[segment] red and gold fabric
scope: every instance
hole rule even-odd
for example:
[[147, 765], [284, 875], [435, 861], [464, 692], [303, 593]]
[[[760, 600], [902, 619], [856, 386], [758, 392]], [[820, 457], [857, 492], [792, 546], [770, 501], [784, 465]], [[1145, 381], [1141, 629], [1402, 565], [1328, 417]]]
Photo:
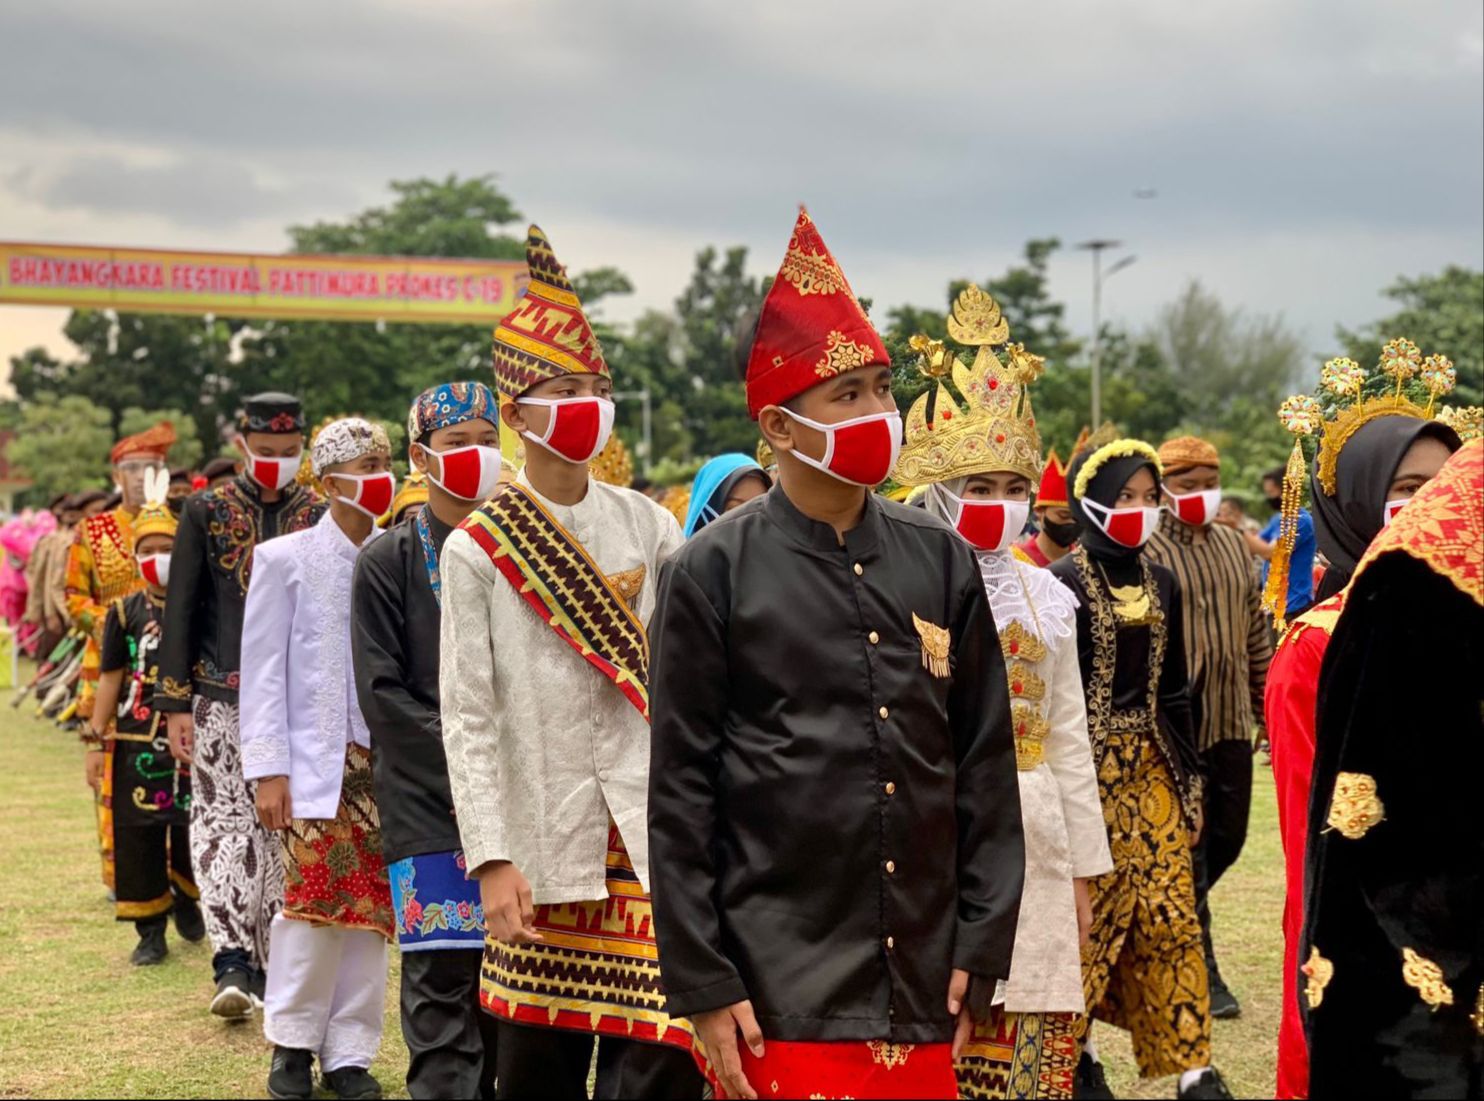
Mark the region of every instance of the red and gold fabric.
[[755, 420], [763, 408], [784, 403], [823, 382], [860, 367], [891, 362], [886, 349], [806, 210], [801, 207], [782, 266], [763, 304], [745, 375], [749, 412]]
[[1067, 1013], [1014, 1013], [997, 1006], [990, 1021], [976, 1025], [955, 1067], [960, 1098], [996, 1100], [1063, 1099], [1073, 1095], [1076, 1068], [1080, 1055], [1077, 1034], [1079, 1015]]
[[1319, 676], [1331, 635], [1344, 606], [1346, 590], [1311, 608], [1292, 623], [1279, 642], [1268, 672], [1265, 694], [1265, 716], [1269, 737], [1271, 763], [1277, 794], [1280, 835], [1284, 851], [1286, 888], [1282, 925], [1285, 943], [1282, 1004], [1278, 1037], [1276, 1097], [1282, 1101], [1307, 1097], [1309, 1076], [1308, 1050], [1298, 1003], [1298, 952], [1303, 926], [1303, 901], [1308, 811], [1315, 754], [1315, 726]]
[[511, 482], [499, 487], [491, 500], [468, 517], [461, 526], [489, 556], [500, 573], [553, 631], [617, 688], [645, 718], [649, 717], [648, 672], [649, 653], [646, 632], [623, 599], [580, 543], [522, 486]]
[[1042, 551], [1034, 535], [1012, 547], [1012, 553], [1018, 560], [1040, 568], [1046, 568], [1050, 566], [1051, 562]]
[[1037, 490], [1035, 501], [1037, 507], [1069, 507], [1067, 477], [1067, 465], [1062, 462], [1053, 448], [1048, 454]]
[[496, 325], [493, 340], [493, 364], [498, 389], [508, 398], [517, 398], [542, 381], [570, 374], [590, 374], [611, 377], [602, 349], [562, 264], [557, 260], [549, 240], [538, 225], [530, 225], [526, 245], [529, 283], [517, 307]]
[[370, 750], [353, 744], [347, 750], [346, 767], [337, 814], [333, 820], [294, 820], [283, 835], [285, 882], [283, 914], [287, 917], [312, 923], [375, 931], [392, 941], [395, 927], [390, 887], [382, 852], [380, 824], [373, 792]]
[[480, 998], [485, 1011], [516, 1023], [558, 1028], [673, 1046], [690, 1053], [713, 1086], [717, 1082], [689, 1021], [670, 1017], [665, 1011], [650, 897], [642, 889], [616, 826], [610, 823], [606, 869], [607, 898], [600, 900], [536, 906], [534, 923], [543, 940], [524, 946], [486, 938]]
[[756, 1057], [743, 1045], [739, 1050], [743, 1072], [759, 1098], [835, 1098], [866, 1099], [955, 1098], [958, 1094], [949, 1044], [899, 1044], [883, 1041], [802, 1042], [765, 1041], [764, 1057]]

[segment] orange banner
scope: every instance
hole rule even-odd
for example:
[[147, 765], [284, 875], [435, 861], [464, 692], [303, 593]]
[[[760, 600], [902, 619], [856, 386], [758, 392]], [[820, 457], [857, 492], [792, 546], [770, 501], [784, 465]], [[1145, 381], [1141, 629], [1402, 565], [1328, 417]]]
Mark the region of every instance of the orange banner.
[[524, 262], [345, 255], [212, 253], [0, 242], [0, 302], [127, 311], [251, 317], [491, 325], [513, 308], [529, 277]]

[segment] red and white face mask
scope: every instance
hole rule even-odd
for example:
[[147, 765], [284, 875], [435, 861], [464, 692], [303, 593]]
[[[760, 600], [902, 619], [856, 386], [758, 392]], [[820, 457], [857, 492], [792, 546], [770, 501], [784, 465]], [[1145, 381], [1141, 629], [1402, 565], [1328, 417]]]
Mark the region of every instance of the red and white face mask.
[[245, 441], [240, 445], [246, 459], [246, 470], [250, 478], [263, 488], [272, 491], [281, 491], [293, 484], [299, 472], [301, 460], [300, 455], [285, 457], [271, 457], [259, 456], [247, 449]]
[[589, 462], [602, 451], [611, 436], [615, 415], [615, 406], [611, 400], [595, 396], [557, 399], [519, 398], [517, 404], [543, 406], [550, 410], [546, 431], [539, 436], [528, 430], [523, 433], [525, 437], [569, 462], [584, 464]]
[[1162, 508], [1145, 506], [1116, 509], [1111, 509], [1085, 496], [1081, 502], [1089, 517], [1110, 539], [1123, 546], [1133, 549], [1141, 547], [1147, 542], [1157, 527]]
[[978, 550], [990, 552], [999, 552], [1009, 548], [1025, 526], [1030, 507], [1029, 501], [962, 498], [942, 490], [948, 502], [954, 507], [949, 520], [959, 535]]
[[389, 512], [395, 495], [396, 477], [388, 471], [370, 474], [350, 474], [338, 473], [325, 476], [342, 483], [348, 482], [354, 484], [354, 493], [340, 496], [341, 501], [375, 520]]
[[796, 449], [791, 453], [802, 462], [846, 483], [873, 488], [886, 480], [895, 466], [902, 444], [902, 425], [900, 413], [894, 410], [855, 418], [833, 424], [827, 424], [808, 419], [779, 405], [780, 410], [794, 420], [824, 434], [826, 438], [825, 454], [818, 460]]
[[501, 470], [502, 457], [498, 448], [484, 445], [470, 445], [441, 452], [423, 448], [428, 460], [427, 478], [441, 489], [460, 500], [482, 502], [488, 500], [498, 486]]
[[1221, 500], [1222, 490], [1218, 487], [1177, 496], [1166, 487], [1165, 492], [1173, 506], [1172, 510], [1177, 519], [1190, 526], [1205, 526], [1214, 522]]
[[161, 588], [167, 588], [171, 555], [167, 553], [142, 556], [136, 559], [140, 574], [148, 584]]
[[1398, 514], [1409, 502], [1410, 498], [1387, 501], [1383, 507], [1383, 528], [1388, 527]]

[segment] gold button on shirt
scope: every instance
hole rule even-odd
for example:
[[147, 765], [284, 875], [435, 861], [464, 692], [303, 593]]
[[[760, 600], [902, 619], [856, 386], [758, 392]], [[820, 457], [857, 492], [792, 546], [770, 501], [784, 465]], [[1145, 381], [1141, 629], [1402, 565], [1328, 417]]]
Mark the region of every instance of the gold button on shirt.
[[875, 631], [871, 631], [868, 636], [868, 639], [871, 645], [878, 645], [880, 641], [880, 637], [879, 633]]

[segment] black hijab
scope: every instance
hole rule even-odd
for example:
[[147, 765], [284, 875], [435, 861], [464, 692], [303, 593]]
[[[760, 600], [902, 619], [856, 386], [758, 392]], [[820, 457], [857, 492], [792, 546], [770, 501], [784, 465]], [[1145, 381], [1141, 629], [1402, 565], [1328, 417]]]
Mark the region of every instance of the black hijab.
[[1357, 430], [1343, 446], [1336, 464], [1336, 493], [1331, 497], [1324, 492], [1317, 478], [1317, 460], [1310, 487], [1317, 546], [1330, 564], [1315, 595], [1316, 603], [1340, 591], [1348, 582], [1362, 556], [1383, 527], [1382, 514], [1391, 484], [1403, 456], [1420, 437], [1434, 437], [1455, 451], [1462, 445], [1455, 431], [1440, 422], [1405, 416], [1385, 416], [1374, 419]]
[[[1083, 495], [1069, 493], [1069, 507], [1080, 526], [1079, 542], [1092, 558], [1106, 563], [1125, 562], [1132, 563], [1142, 552], [1143, 547], [1131, 548], [1110, 539], [1084, 507], [1082, 501], [1084, 496], [1107, 508], [1116, 508], [1118, 495], [1131, 477], [1142, 467], [1149, 467], [1158, 487], [1160, 477], [1157, 465], [1145, 455], [1113, 457], [1103, 463], [1089, 482]], [[1075, 487], [1079, 474], [1094, 451], [1089, 451], [1075, 457], [1067, 473], [1068, 489]]]

